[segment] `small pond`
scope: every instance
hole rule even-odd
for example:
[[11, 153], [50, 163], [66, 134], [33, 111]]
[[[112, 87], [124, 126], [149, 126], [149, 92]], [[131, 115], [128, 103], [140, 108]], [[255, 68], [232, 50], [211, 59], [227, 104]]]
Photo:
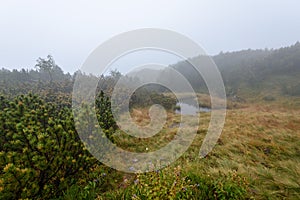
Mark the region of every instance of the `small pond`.
[[180, 109], [176, 109], [175, 113], [177, 114], [190, 115], [196, 115], [200, 112], [210, 112], [211, 110], [210, 108], [202, 107], [200, 107], [198, 108], [193, 105], [192, 105], [185, 103], [177, 103], [177, 105], [175, 106], [182, 108]]

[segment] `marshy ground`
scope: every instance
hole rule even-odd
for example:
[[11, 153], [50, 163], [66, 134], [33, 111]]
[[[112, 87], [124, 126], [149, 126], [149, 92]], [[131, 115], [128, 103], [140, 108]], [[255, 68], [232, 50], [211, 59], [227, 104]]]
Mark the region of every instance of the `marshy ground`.
[[[131, 174], [121, 174], [126, 178], [117, 181], [122, 188], [117, 187], [108, 192], [116, 197], [121, 195], [125, 198], [123, 191], [125, 190], [137, 192], [140, 186], [155, 196], [152, 197], [159, 197], [158, 193], [154, 193], [155, 184], [150, 181], [156, 181], [158, 185], [158, 189], [167, 188], [167, 190], [173, 190], [172, 185], [177, 178], [174, 172], [180, 168], [180, 173], [181, 179], [185, 179], [182, 184], [182, 187], [195, 187], [195, 179], [190, 182], [185, 182], [187, 177], [196, 176], [205, 181], [197, 181], [201, 184], [211, 185], [211, 181], [222, 186], [208, 189], [218, 193], [218, 190], [229, 193], [236, 193], [240, 192], [244, 198], [265, 199], [300, 199], [300, 108], [294, 105], [299, 105], [299, 99], [294, 98], [289, 105], [285, 104], [283, 100], [275, 102], [268, 102], [250, 103], [228, 109], [224, 128], [222, 134], [213, 150], [204, 158], [199, 158], [199, 150], [207, 130], [210, 119], [210, 112], [200, 113], [200, 121], [197, 134], [192, 144], [189, 148], [176, 162], [165, 168], [160, 173], [164, 173], [164, 178], [158, 178], [161, 176], [151, 173], [139, 175]], [[133, 138], [128, 136], [122, 132], [118, 132], [116, 143], [120, 146], [130, 151], [135, 151], [142, 152], [153, 151], [165, 145], [175, 137], [180, 120], [180, 116], [173, 113], [168, 113], [166, 123], [161, 131], [153, 137], [144, 139]], [[147, 109], [135, 109], [130, 113], [136, 123], [142, 125], [147, 125], [150, 121]], [[187, 124], [191, 129], [198, 124], [192, 120]], [[99, 199], [108, 197], [104, 194], [98, 196]], [[199, 198], [193, 194], [191, 198], [195, 199]], [[216, 194], [211, 194], [217, 198], [221, 197]], [[139, 184], [135, 183], [139, 178]], [[206, 190], [200, 187], [199, 190]], [[240, 189], [234, 190], [235, 187]], [[133, 193], [127, 192], [132, 195]]]

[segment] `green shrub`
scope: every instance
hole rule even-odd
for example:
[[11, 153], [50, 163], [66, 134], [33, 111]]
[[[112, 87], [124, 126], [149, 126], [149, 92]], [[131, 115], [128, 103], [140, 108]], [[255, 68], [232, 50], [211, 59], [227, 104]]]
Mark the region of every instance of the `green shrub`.
[[220, 174], [214, 177], [207, 175], [196, 175], [193, 173], [183, 174], [180, 166], [174, 168], [168, 167], [161, 171], [139, 174], [137, 174], [132, 184], [124, 190], [117, 190], [99, 196], [100, 199], [133, 199], [137, 200], [156, 199], [199, 199], [203, 200], [212, 199], [220, 199], [224, 200], [231, 199], [248, 199], [248, 183], [245, 178], [235, 173], [224, 174]]
[[98, 197], [101, 199], [132, 199], [136, 200], [153, 199], [191, 199], [193, 194], [192, 190], [195, 186], [191, 184], [189, 180], [188, 180], [182, 175], [180, 166], [173, 168], [169, 167], [163, 170], [158, 170], [158, 171], [140, 174], [137, 174], [133, 182], [130, 186], [125, 189], [117, 191], [107, 193]]
[[103, 91], [101, 91], [97, 97], [95, 101], [96, 103], [96, 110], [97, 118], [99, 122], [99, 124], [103, 131], [105, 131], [105, 134], [107, 138], [113, 141], [113, 134], [118, 127], [117, 126], [116, 122], [112, 113], [111, 106], [110, 98], [106, 96], [105, 95]]
[[75, 129], [71, 109], [59, 107], [52, 103], [46, 103], [36, 96], [32, 95], [23, 96], [22, 95], [9, 102], [5, 99], [1, 97], [0, 124], [0, 141], [1, 145], [0, 150], [0, 187], [1, 191], [0, 196], [1, 199], [10, 199], [39, 198], [43, 199], [59, 195], [70, 185], [74, 183], [82, 177], [85, 177], [87, 172], [96, 164], [96, 160], [87, 152], [80, 140]]
[[246, 179], [240, 176], [235, 173], [224, 174], [220, 174], [215, 177], [209, 176], [210, 175], [204, 176], [206, 175], [199, 176], [192, 173], [187, 175], [187, 179], [191, 181], [192, 184], [196, 185], [196, 187], [193, 191], [193, 196], [197, 198], [194, 199], [220, 199], [224, 200], [231, 199], [247, 199], [248, 183]]
[[131, 97], [129, 104], [129, 108], [140, 107], [148, 107], [154, 104], [158, 104], [162, 106], [167, 110], [172, 110], [176, 106], [177, 100], [174, 98], [167, 96], [163, 94], [157, 93], [158, 92], [148, 90], [144, 88], [139, 88], [139, 89], [135, 91]]
[[188, 194], [187, 192], [191, 187], [185, 177], [182, 176], [181, 171], [181, 167], [179, 166], [172, 170], [166, 169], [162, 171], [152, 172], [147, 174], [137, 175], [133, 189], [132, 194], [134, 199], [175, 199], [180, 197], [184, 197], [188, 200]]

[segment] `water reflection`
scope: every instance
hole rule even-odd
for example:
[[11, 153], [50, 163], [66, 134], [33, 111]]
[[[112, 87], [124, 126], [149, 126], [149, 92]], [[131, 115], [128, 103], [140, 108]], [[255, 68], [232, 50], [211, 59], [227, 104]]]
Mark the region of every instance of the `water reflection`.
[[188, 115], [196, 115], [200, 112], [210, 112], [211, 110], [210, 108], [202, 107], [196, 107], [196, 106], [185, 103], [184, 103], [180, 102], [182, 103], [177, 103], [177, 107], [180, 109], [176, 109], [175, 113], [177, 114]]

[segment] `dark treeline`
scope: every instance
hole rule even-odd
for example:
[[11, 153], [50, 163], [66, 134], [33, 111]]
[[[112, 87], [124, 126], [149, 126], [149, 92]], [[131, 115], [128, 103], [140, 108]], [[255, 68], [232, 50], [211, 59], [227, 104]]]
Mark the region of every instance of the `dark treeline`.
[[[229, 53], [225, 53], [221, 52], [220, 54], [212, 57], [217, 66], [221, 72], [228, 95], [236, 95], [238, 91], [244, 88], [248, 88], [258, 90], [270, 89], [266, 83], [267, 82], [271, 83], [276, 82], [274, 86], [278, 86], [276, 89], [280, 90], [283, 94], [300, 95], [300, 85], [299, 81], [300, 75], [300, 44], [298, 41], [296, 44], [291, 46], [274, 50], [273, 49], [257, 50], [246, 50]], [[197, 90], [203, 90], [204, 83], [186, 61], [184, 61], [171, 66], [184, 74], [195, 88]], [[194, 60], [199, 59], [199, 57], [193, 58], [191, 59]]]
[[261, 89], [278, 89], [282, 94], [295, 95], [300, 95], [300, 90], [296, 90], [296, 88], [300, 88], [299, 78], [300, 74], [300, 43], [298, 42], [290, 47], [286, 47], [274, 50], [273, 49], [269, 50], [268, 49], [262, 50], [247, 50], [230, 53], [221, 53], [213, 58], [221, 72], [225, 83], [233, 94], [238, 92], [238, 89], [242, 89], [246, 87], [260, 90]]
[[[226, 90], [228, 96], [233, 96], [238, 94], [240, 90], [247, 88], [259, 92], [263, 92], [272, 90], [280, 93], [284, 95], [300, 96], [300, 84], [298, 80], [300, 79], [300, 43], [298, 42], [291, 46], [278, 49], [251, 50], [251, 49], [234, 52], [221, 53], [212, 57], [220, 71], [225, 84]], [[0, 91], [3, 93], [13, 93], [6, 91], [17, 88], [24, 90], [38, 90], [39, 86], [53, 82], [68, 85], [68, 93], [72, 88], [71, 86], [76, 76], [80, 71], [75, 72], [73, 75], [64, 72], [59, 66], [55, 64], [54, 60], [50, 55], [46, 59], [38, 58], [35, 69], [27, 70], [24, 69], [11, 71], [3, 68], [0, 71]], [[207, 89], [205, 83], [201, 77], [188, 61], [179, 62], [170, 66], [179, 71], [182, 75], [186, 77], [196, 91], [207, 93]], [[129, 76], [129, 82], [140, 82], [135, 76], [145, 79], [150, 74], [167, 82], [173, 82], [174, 81], [168, 70], [157, 70], [146, 69]], [[110, 76], [100, 77], [100, 86], [110, 94], [114, 84], [122, 75], [116, 71], [112, 71]], [[155, 90], [159, 92], [166, 90], [158, 86], [151, 86], [147, 85], [148, 89]], [[201, 56], [189, 59], [195, 62], [201, 61]]]
[[20, 83], [30, 82], [47, 81], [54, 82], [52, 81], [58, 82], [66, 80], [70, 80], [72, 77], [69, 72], [65, 74], [61, 68], [56, 64], [52, 56], [48, 55], [47, 58], [40, 58], [38, 59], [34, 69], [29, 69], [31, 70], [25, 69], [17, 70], [15, 69], [11, 71], [7, 69], [3, 68], [0, 71], [0, 79], [2, 83], [13, 85]]
[[[92, 79], [96, 79], [98, 82], [96, 93], [96, 97], [103, 91], [106, 97], [110, 98], [111, 95], [114, 90], [118, 90], [118, 96], [121, 97], [128, 93], [130, 87], [141, 84], [138, 78], [122, 75], [118, 70], [113, 70], [107, 75], [95, 76], [91, 74], [87, 75], [79, 70], [72, 75], [68, 73], [64, 73], [62, 69], [56, 64], [52, 56], [48, 55], [46, 59], [40, 58], [37, 60], [36, 69], [26, 70], [24, 69], [11, 71], [3, 68], [0, 71], [0, 94], [5, 96], [11, 99], [19, 95], [31, 93], [40, 96], [47, 102], [55, 102], [59, 99], [62, 106], [66, 106], [71, 107], [72, 100], [71, 96], [73, 91], [73, 87], [76, 77], [80, 77], [87, 80]], [[138, 89], [138, 90], [134, 92], [130, 100], [130, 107], [150, 106], [157, 103], [162, 103], [166, 109], [171, 109], [175, 107], [176, 102], [173, 98], [167, 97], [162, 94], [157, 94], [159, 93], [148, 85]], [[121, 79], [121, 88], [115, 88], [116, 83]], [[120, 104], [120, 110], [127, 105]]]
[[[219, 69], [221, 73], [226, 88], [227, 96], [233, 96], [240, 95], [240, 91], [244, 89], [250, 90], [256, 94], [260, 93], [271, 92], [283, 95], [287, 95], [300, 96], [300, 43], [298, 42], [291, 46], [278, 49], [250, 50], [251, 49], [234, 52], [221, 53], [212, 57], [213, 60]], [[201, 76], [193, 67], [189, 62], [198, 63], [205, 62], [206, 56], [198, 56], [184, 61], [179, 62], [169, 66], [180, 72], [191, 84], [195, 91], [203, 93], [207, 93], [207, 89], [204, 81]], [[144, 69], [135, 74], [147, 80], [146, 74], [151, 74], [166, 82], [172, 82], [174, 80], [169, 69], [161, 70]]]

